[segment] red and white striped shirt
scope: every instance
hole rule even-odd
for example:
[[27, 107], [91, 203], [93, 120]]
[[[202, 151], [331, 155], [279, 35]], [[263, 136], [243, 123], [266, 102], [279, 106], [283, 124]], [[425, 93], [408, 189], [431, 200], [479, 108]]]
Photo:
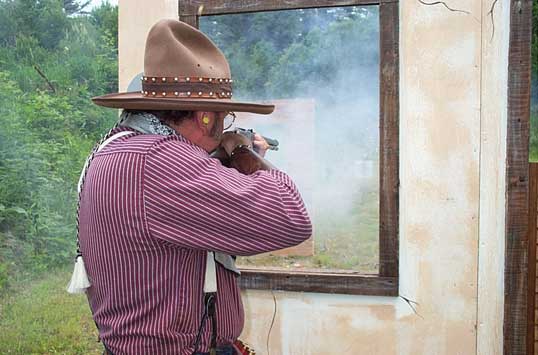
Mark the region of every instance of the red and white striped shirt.
[[[313, 230], [298, 189], [286, 174], [277, 170], [259, 171], [249, 176], [224, 166], [202, 149], [180, 136], [135, 134], [116, 139], [95, 156], [89, 167], [81, 195], [80, 218], [80, 246], [92, 286], [88, 290], [88, 298], [102, 340], [114, 354], [191, 354], [203, 311], [203, 284], [207, 250], [236, 255], [250, 255], [293, 246], [307, 239]], [[244, 319], [243, 308], [235, 274], [217, 264], [217, 341], [219, 345], [232, 343], [241, 333]], [[210, 322], [205, 322], [200, 350], [208, 351], [210, 339]]]

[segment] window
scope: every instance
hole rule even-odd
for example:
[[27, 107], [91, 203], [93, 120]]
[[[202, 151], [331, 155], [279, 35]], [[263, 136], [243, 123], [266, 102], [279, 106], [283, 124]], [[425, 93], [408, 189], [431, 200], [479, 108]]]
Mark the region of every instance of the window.
[[224, 52], [230, 63], [234, 80], [234, 97], [242, 100], [274, 102], [278, 109], [269, 117], [238, 113], [237, 126], [254, 129], [264, 135], [280, 140], [280, 151], [267, 153], [269, 159], [290, 174], [299, 187], [313, 220], [314, 234], [312, 239], [296, 247], [270, 254], [240, 259], [239, 264], [244, 272], [240, 283], [247, 288], [275, 289], [320, 292], [387, 295], [397, 295], [398, 257], [398, 106], [397, 2], [381, 3], [357, 1], [356, 6], [339, 6], [339, 1], [327, 1], [324, 8], [319, 8], [316, 1], [297, 1], [295, 5], [278, 1], [260, 5], [253, 2], [213, 1], [201, 8], [202, 1], [180, 1], [180, 19], [199, 26]]

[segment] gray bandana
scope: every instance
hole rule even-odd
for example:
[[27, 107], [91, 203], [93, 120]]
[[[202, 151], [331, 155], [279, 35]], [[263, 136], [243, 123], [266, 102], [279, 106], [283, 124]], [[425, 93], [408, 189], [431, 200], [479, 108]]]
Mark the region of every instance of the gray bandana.
[[[177, 132], [167, 125], [163, 123], [154, 115], [143, 111], [124, 111], [121, 113], [119, 126], [131, 128], [146, 134], [166, 135], [177, 135]], [[239, 275], [240, 275], [240, 271], [235, 265], [235, 259], [231, 256], [227, 254], [219, 252], [214, 252], [215, 260], [225, 268]]]
[[140, 132], [148, 134], [165, 135], [173, 135], [177, 134], [173, 129], [160, 121], [157, 117], [152, 114], [146, 112], [140, 111], [126, 111], [124, 110], [120, 117], [120, 126], [132, 128]]

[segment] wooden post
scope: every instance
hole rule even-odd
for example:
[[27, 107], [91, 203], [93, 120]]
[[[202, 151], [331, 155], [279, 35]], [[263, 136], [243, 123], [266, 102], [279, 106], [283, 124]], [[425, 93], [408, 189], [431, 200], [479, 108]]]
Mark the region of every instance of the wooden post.
[[522, 355], [527, 353], [527, 329], [528, 251], [528, 171], [529, 125], [530, 103], [530, 77], [531, 55], [530, 51], [532, 27], [532, 0], [511, 0], [508, 78], [508, 116], [507, 139], [507, 173], [506, 177], [507, 189], [506, 230], [505, 275], [504, 341], [504, 355]]
[[201, 5], [199, 6], [188, 3], [185, 1], [179, 1], [179, 17], [180, 21], [184, 22], [196, 28], [199, 28], [199, 13], [203, 11], [203, 6]]

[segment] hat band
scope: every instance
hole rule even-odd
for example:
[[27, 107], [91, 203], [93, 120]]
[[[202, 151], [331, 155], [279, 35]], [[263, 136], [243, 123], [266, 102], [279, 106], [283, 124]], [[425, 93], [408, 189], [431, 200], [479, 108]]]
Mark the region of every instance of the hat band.
[[149, 77], [145, 76], [141, 78], [142, 82], [142, 90], [141, 92], [144, 96], [153, 97], [212, 98], [232, 98], [232, 79], [224, 78], [185, 77]]

